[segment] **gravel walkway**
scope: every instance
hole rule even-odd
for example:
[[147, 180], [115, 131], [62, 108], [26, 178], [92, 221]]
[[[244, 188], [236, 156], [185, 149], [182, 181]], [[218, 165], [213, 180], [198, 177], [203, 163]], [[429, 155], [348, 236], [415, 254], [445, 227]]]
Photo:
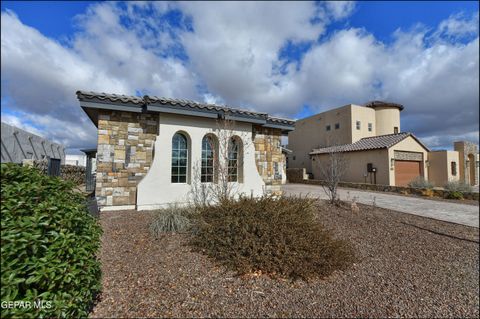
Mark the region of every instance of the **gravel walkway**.
[[203, 255], [191, 252], [186, 243], [185, 235], [170, 235], [154, 241], [148, 232], [148, 223], [151, 218], [151, 213], [126, 211], [101, 213], [101, 221], [104, 231], [101, 254], [103, 275], [103, 292], [100, 300], [91, 313], [92, 317], [340, 317], [479, 317], [479, 229], [380, 209], [373, 210], [366, 206], [360, 205], [361, 212], [357, 214], [345, 209], [337, 208], [333, 209], [324, 204], [320, 207], [319, 216], [325, 225], [340, 237], [349, 239], [353, 244], [358, 255], [358, 262], [346, 272], [338, 272], [326, 279], [307, 282], [300, 281], [296, 282], [272, 280], [265, 276], [253, 277], [238, 277], [218, 266]]

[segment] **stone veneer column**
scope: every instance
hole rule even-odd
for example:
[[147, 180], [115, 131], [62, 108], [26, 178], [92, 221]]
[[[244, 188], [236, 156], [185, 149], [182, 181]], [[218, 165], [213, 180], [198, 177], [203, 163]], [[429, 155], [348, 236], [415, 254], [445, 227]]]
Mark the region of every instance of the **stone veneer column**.
[[[266, 185], [266, 191], [275, 195], [282, 195], [281, 184], [282, 178], [281, 176], [283, 168], [283, 155], [281, 149], [281, 130], [279, 129], [265, 128], [260, 126], [254, 125], [253, 128], [255, 152], [256, 166], [259, 173]], [[275, 175], [275, 166], [277, 166], [278, 173]]]
[[[478, 152], [478, 148], [476, 144], [468, 141], [458, 141], [454, 143], [454, 150], [459, 152], [460, 170], [460, 180], [465, 183], [470, 184], [470, 167], [467, 166], [467, 161], [469, 160], [468, 155], [473, 153], [475, 161], [475, 156]], [[478, 185], [479, 181], [478, 170], [475, 166], [475, 185]], [[472, 164], [476, 166], [476, 163]]]
[[136, 198], [137, 184], [147, 173], [153, 160], [154, 142], [158, 133], [158, 115], [141, 113], [114, 111], [107, 111], [101, 110], [98, 116], [98, 136], [96, 182], [96, 195], [99, 206], [109, 206], [136, 205]]

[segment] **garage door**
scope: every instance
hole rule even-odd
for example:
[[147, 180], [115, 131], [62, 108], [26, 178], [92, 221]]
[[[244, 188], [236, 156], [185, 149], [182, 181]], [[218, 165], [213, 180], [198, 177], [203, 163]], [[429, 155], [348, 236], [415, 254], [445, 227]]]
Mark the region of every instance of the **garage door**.
[[422, 175], [421, 172], [421, 162], [415, 161], [405, 161], [395, 160], [395, 186], [408, 186], [409, 182], [417, 177]]

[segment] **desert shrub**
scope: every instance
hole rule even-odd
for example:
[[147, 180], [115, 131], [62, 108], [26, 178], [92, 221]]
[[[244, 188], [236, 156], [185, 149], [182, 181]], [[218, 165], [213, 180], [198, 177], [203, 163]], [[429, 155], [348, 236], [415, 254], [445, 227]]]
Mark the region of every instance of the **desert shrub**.
[[407, 184], [409, 185], [407, 186], [414, 188], [432, 189], [433, 188], [433, 184], [428, 181], [422, 176], [418, 176]]
[[345, 269], [353, 260], [353, 251], [345, 241], [333, 239], [331, 234], [317, 221], [315, 214], [315, 203], [312, 199], [282, 197], [278, 199], [270, 197], [264, 197], [259, 199], [241, 198], [237, 201], [225, 201], [218, 205], [200, 208], [194, 218], [195, 230], [191, 238], [191, 244], [199, 251], [203, 252], [219, 261], [229, 268], [242, 274], [258, 271], [274, 276], [306, 279], [327, 276], [333, 271], [339, 269]]
[[458, 191], [450, 191], [446, 194], [446, 198], [448, 199], [452, 199], [461, 200], [465, 197], [463, 197], [463, 193]]
[[184, 232], [188, 230], [190, 226], [190, 222], [189, 217], [192, 213], [192, 207], [182, 207], [178, 205], [170, 205], [169, 207], [159, 210], [155, 213], [155, 217], [150, 225], [150, 230], [153, 235], [157, 237], [163, 233], [176, 232]]
[[[100, 245], [101, 229], [97, 221], [88, 213], [83, 196], [72, 191], [73, 184], [57, 178], [46, 176], [36, 169], [12, 164], [1, 164], [1, 298], [2, 302], [1, 317], [33, 318], [40, 317], [86, 317], [90, 306], [100, 288], [100, 264], [96, 255]], [[14, 302], [23, 302], [23, 306], [10, 307], [7, 303]]]
[[463, 182], [457, 181], [450, 181], [443, 187], [449, 192], [472, 192], [472, 186]]

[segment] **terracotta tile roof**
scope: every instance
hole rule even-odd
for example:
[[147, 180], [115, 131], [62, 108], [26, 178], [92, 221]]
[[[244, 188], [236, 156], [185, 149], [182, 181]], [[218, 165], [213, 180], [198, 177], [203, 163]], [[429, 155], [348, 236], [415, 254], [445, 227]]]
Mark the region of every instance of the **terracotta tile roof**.
[[408, 132], [402, 132], [400, 133], [383, 135], [379, 136], [370, 137], [361, 139], [354, 143], [328, 147], [316, 149], [314, 149], [308, 154], [312, 155], [319, 154], [323, 154], [339, 152], [346, 152], [361, 151], [388, 148], [400, 142], [409, 136], [413, 137], [418, 143], [428, 151], [428, 148], [415, 137], [412, 133]]
[[400, 104], [391, 102], [379, 101], [375, 100], [377, 101], [371, 101], [365, 104], [366, 107], [376, 108], [377, 107], [384, 106], [391, 107], [395, 107], [399, 109], [401, 112], [404, 108], [404, 106]]
[[247, 110], [235, 108], [231, 108], [226, 106], [222, 106], [215, 104], [211, 104], [201, 103], [194, 101], [183, 99], [175, 99], [162, 97], [152, 96], [145, 96], [145, 99], [148, 104], [154, 104], [156, 103], [164, 105], [177, 105], [183, 107], [187, 107], [192, 108], [210, 110], [208, 111], [227, 112], [233, 114], [240, 114], [265, 118], [269, 115], [266, 113], [255, 112]]
[[159, 105], [172, 107], [176, 107], [189, 110], [202, 111], [208, 112], [229, 114], [261, 119], [270, 124], [275, 124], [293, 126], [295, 122], [293, 120], [269, 116], [267, 113], [256, 112], [252, 111], [213, 104], [202, 103], [184, 99], [177, 99], [153, 96], [146, 95], [142, 97], [122, 95], [92, 92], [88, 91], [76, 91], [77, 97], [80, 101], [96, 101], [106, 103], [115, 104], [119, 103], [124, 104], [147, 105]]
[[144, 104], [144, 100], [142, 97], [122, 95], [114, 94], [100, 93], [88, 91], [77, 91], [76, 94], [78, 99], [82, 101], [91, 100], [95, 99], [106, 102], [119, 103], [127, 103], [140, 104]]

